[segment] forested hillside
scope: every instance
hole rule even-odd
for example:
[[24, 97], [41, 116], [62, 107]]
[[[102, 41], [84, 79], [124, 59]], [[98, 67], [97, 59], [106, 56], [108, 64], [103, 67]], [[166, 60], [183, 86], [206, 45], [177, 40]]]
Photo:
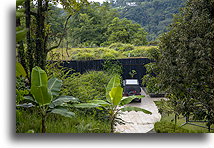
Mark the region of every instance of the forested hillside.
[[[146, 37], [147, 33], [141, 25], [126, 18], [121, 18], [119, 12], [111, 7], [109, 3], [105, 2], [103, 4], [97, 3], [91, 3], [85, 6], [79, 11], [67, 19], [67, 29], [65, 34], [67, 35], [62, 42], [62, 47], [89, 47], [108, 46], [113, 43], [118, 42], [127, 44], [140, 45], [146, 45], [147, 41]], [[63, 28], [66, 18], [68, 15], [63, 9], [56, 7], [52, 7], [50, 11], [52, 13], [47, 17], [49, 24], [50, 22], [49, 28], [51, 33], [53, 37], [49, 39], [51, 45], [56, 39], [62, 36]]]
[[113, 8], [118, 8], [122, 18], [126, 18], [130, 20], [132, 20], [142, 25], [143, 28], [148, 32], [148, 36], [147, 36], [149, 41], [157, 39], [155, 38], [162, 33], [167, 31], [167, 26], [172, 22], [173, 14], [178, 13], [179, 8], [183, 6], [186, 0], [114, 0], [116, 1], [111, 1]]

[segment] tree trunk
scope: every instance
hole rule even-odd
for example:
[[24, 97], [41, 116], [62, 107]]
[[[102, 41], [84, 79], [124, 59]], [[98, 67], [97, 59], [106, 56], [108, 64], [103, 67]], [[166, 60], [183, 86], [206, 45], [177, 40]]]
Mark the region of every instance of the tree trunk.
[[42, 113], [42, 133], [46, 133], [46, 115], [43, 115]]
[[175, 112], [174, 121], [175, 119], [174, 131], [175, 132], [176, 131], [177, 119], [177, 114]]
[[46, 60], [45, 41], [45, 19], [44, 15], [43, 0], [38, 0], [38, 4], [36, 20], [36, 42], [35, 59], [35, 65], [41, 67], [44, 71], [45, 69]]
[[30, 30], [31, 28], [31, 22], [30, 7], [30, 0], [26, 0], [25, 3], [25, 7], [26, 23], [26, 27], [28, 30], [26, 36], [27, 53], [27, 57], [26, 58], [28, 63], [28, 67], [29, 73], [31, 73], [33, 66], [34, 61], [33, 58], [34, 60], [33, 55], [33, 51], [32, 47], [31, 34]]

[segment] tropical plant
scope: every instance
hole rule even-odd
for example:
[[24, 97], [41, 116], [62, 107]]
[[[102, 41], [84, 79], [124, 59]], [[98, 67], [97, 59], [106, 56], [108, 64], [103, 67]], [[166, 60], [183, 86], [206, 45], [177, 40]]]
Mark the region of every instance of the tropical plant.
[[137, 74], [136, 70], [131, 70], [129, 73], [129, 76], [130, 74], [131, 78], [134, 78], [134, 74], [135, 76]]
[[[134, 99], [137, 97], [137, 96], [125, 97], [122, 96], [123, 90], [123, 89], [120, 85], [120, 76], [118, 75], [116, 75], [112, 77], [108, 84], [106, 88], [106, 100], [108, 101], [100, 100], [94, 100], [90, 101], [89, 105], [94, 105], [94, 106], [98, 105], [98, 107], [102, 107], [107, 108], [109, 116], [109, 118], [111, 126], [111, 132], [114, 132], [114, 126], [118, 123], [120, 123], [124, 121], [117, 117], [117, 116], [119, 112], [132, 111], [141, 111], [147, 114], [152, 114], [151, 112], [142, 108], [130, 106], [123, 106], [129, 103]], [[81, 103], [79, 106], [78, 104], [74, 106], [77, 107], [82, 107]], [[139, 97], [145, 97], [143, 96], [138, 96]], [[87, 104], [88, 103], [84, 104], [87, 105]]]
[[31, 107], [35, 106], [39, 107], [42, 118], [42, 133], [46, 133], [46, 125], [45, 125], [47, 114], [50, 113], [59, 114], [66, 117], [72, 117], [75, 115], [74, 113], [69, 111], [67, 108], [66, 104], [70, 102], [74, 103], [78, 103], [78, 99], [71, 96], [58, 96], [59, 94], [60, 89], [62, 85], [62, 81], [56, 78], [52, 78], [48, 80], [46, 72], [39, 67], [38, 68], [37, 66], [33, 68], [31, 75], [31, 89], [30, 89], [32, 96], [25, 96], [25, 99], [33, 102], [33, 104], [31, 103], [18, 105], [18, 106], [25, 107]]
[[21, 64], [22, 63], [16, 62], [16, 104], [19, 104], [23, 99], [24, 101], [24, 97], [22, 96], [27, 95], [29, 94], [29, 89], [27, 85], [26, 84], [28, 83], [27, 74], [24, 68]]

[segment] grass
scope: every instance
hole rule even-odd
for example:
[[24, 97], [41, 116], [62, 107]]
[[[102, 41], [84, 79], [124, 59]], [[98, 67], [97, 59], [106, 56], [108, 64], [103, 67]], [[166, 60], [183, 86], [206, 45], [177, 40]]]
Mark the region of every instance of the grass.
[[87, 48], [69, 48], [66, 52], [66, 48], [60, 48], [54, 49], [50, 52], [48, 54], [48, 60], [87, 60], [104, 59], [112, 59], [117, 58], [115, 59], [127, 58], [128, 56], [133, 57], [146, 57], [146, 52], [151, 49], [153, 48], [157, 48], [157, 46], [135, 46], [133, 50], [127, 51], [119, 51], [105, 47]]
[[[87, 114], [88, 115], [79, 112], [75, 112], [76, 116], [72, 118], [69, 118], [63, 117], [59, 115], [53, 114], [49, 114], [47, 117], [46, 121], [47, 133], [110, 133], [110, 124], [106, 121], [99, 120], [94, 117], [93, 115]], [[19, 133], [25, 133], [29, 131], [29, 130], [33, 130], [36, 134], [41, 132], [41, 118], [39, 114], [37, 109], [29, 109], [27, 110], [19, 110], [19, 112], [17, 116], [17, 121], [16, 132]]]
[[[182, 130], [186, 132], [188, 129], [188, 132], [193, 133], [209, 133], [208, 129], [192, 125], [188, 124], [187, 124], [183, 126], [182, 125]], [[159, 124], [158, 126], [163, 126], [167, 124], [170, 126], [170, 123], [174, 125], [174, 116], [173, 112], [172, 114], [169, 114], [163, 113], [160, 121], [161, 122], [164, 124]], [[181, 116], [179, 116], [177, 122], [177, 128], [178, 128], [183, 124], [186, 122], [185, 117]], [[195, 124], [203, 126], [206, 126], [206, 123], [200, 123], [199, 122], [195, 123]], [[159, 105], [159, 101], [155, 101], [155, 103], [158, 107]], [[211, 128], [214, 128], [214, 125], [212, 125]], [[162, 127], [164, 132], [164, 128], [165, 128], [167, 127]], [[211, 131], [211, 133], [214, 133], [214, 131]], [[156, 128], [160, 128], [161, 127], [156, 127]]]

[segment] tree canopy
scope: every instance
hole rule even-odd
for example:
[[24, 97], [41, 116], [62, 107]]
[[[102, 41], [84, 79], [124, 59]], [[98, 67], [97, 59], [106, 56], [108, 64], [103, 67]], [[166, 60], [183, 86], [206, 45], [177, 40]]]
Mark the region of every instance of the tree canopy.
[[178, 13], [179, 8], [183, 6], [183, 2], [187, 1], [185, 0], [117, 0], [112, 2], [112, 7], [118, 9], [120, 13], [122, 18], [126, 18], [135, 22], [139, 23], [148, 33], [148, 39], [149, 41], [154, 40], [161, 34], [167, 31], [167, 26], [172, 22], [173, 14]]
[[105, 3], [100, 6], [100, 4], [98, 3], [93, 3], [88, 6], [85, 7], [78, 13], [73, 17], [72, 18], [70, 26], [69, 24], [70, 34], [69, 32], [70, 43], [74, 46], [103, 46], [108, 45], [115, 42], [130, 43], [136, 45], [145, 45], [146, 43], [146, 33], [142, 27], [138, 24], [126, 19], [121, 19], [119, 18], [119, 14], [116, 10], [111, 8], [109, 4], [110, 3]]
[[205, 119], [209, 121], [208, 125], [209, 124], [213, 123], [213, 93], [214, 89], [213, 74], [214, 61], [213, 57], [214, 41], [214, 32], [213, 27], [214, 23], [213, 16], [214, 13], [213, 8], [214, 0], [189, 0], [186, 5], [181, 11], [174, 19], [173, 23], [170, 28], [170, 31], [162, 36], [160, 39], [161, 42], [160, 47], [162, 56], [160, 62], [159, 61], [160, 72], [159, 76], [162, 86], [168, 93], [172, 94], [171, 99], [180, 104], [182, 103], [180, 111], [186, 115], [190, 114], [194, 114], [195, 119]]

